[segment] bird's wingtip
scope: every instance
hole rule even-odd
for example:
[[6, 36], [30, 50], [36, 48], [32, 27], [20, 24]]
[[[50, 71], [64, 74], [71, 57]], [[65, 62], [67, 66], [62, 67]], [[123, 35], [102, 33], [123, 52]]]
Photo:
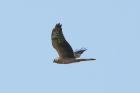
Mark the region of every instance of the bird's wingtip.
[[60, 27], [60, 29], [62, 25], [59, 21], [59, 23], [57, 23], [55, 27]]

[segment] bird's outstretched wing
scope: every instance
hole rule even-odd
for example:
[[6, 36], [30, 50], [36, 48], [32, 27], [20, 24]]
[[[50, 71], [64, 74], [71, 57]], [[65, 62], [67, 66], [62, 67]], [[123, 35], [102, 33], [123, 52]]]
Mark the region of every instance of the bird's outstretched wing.
[[66, 40], [63, 34], [61, 26], [62, 26], [59, 22], [57, 25], [56, 23], [54, 30], [53, 28], [51, 37], [52, 41], [52, 44], [54, 48], [55, 48], [59, 55], [59, 57], [64, 58], [74, 58], [74, 55], [72, 47], [70, 45]]
[[81, 49], [74, 51], [74, 56], [77, 58], [79, 58], [83, 52], [87, 50], [86, 48], [81, 48]]

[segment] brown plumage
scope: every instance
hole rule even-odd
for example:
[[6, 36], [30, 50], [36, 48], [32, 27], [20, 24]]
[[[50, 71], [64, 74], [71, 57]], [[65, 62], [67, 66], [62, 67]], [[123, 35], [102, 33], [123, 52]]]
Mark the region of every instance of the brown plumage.
[[87, 49], [81, 49], [74, 52], [72, 48], [68, 42], [66, 40], [63, 34], [62, 29], [61, 27], [63, 26], [59, 23], [58, 24], [57, 23], [52, 31], [51, 40], [52, 38], [52, 45], [56, 51], [57, 51], [59, 56], [58, 58], [54, 60], [55, 63], [62, 64], [66, 64], [78, 62], [82, 61], [97, 60], [93, 58], [85, 59], [77, 58]]

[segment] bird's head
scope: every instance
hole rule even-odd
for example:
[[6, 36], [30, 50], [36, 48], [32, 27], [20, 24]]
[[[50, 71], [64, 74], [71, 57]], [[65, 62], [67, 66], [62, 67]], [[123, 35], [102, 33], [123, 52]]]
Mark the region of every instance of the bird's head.
[[56, 57], [53, 61], [53, 63], [61, 64], [62, 62], [57, 58]]
[[57, 59], [56, 57], [53, 61], [53, 63], [58, 63], [59, 61], [58, 57]]
[[59, 60], [55, 59], [54, 58], [53, 63], [57, 63], [57, 61]]

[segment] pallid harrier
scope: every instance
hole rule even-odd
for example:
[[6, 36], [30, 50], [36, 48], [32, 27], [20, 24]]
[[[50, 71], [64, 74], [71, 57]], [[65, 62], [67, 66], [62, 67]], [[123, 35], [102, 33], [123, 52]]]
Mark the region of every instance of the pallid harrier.
[[79, 59], [80, 55], [87, 49], [81, 49], [74, 52], [73, 51], [72, 47], [70, 45], [66, 40], [63, 34], [61, 26], [62, 26], [59, 22], [58, 25], [57, 23], [52, 31], [51, 40], [52, 38], [52, 45], [56, 50], [58, 52], [59, 56], [58, 58], [54, 59], [54, 62], [60, 64], [65, 64], [74, 63], [82, 61], [96, 60], [97, 59], [91, 58], [86, 58], [88, 59], [80, 58]]

